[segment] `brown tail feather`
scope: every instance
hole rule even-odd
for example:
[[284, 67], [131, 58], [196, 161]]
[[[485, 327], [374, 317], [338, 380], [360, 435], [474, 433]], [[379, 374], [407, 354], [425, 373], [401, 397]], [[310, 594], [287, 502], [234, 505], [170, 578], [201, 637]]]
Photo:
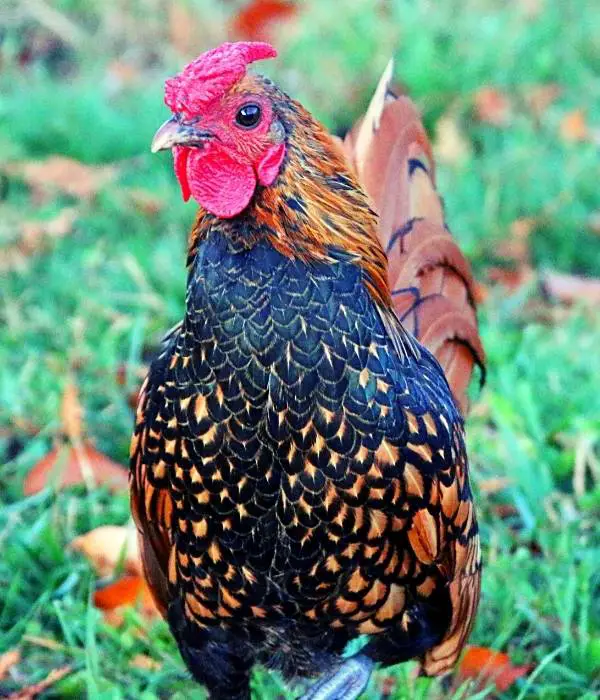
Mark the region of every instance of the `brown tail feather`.
[[445, 225], [443, 207], [435, 188], [435, 174], [431, 148], [416, 108], [408, 98], [395, 96], [390, 88], [393, 66], [391, 61], [384, 73], [365, 116], [348, 134], [344, 142], [346, 153], [380, 216], [380, 239], [388, 255], [389, 267], [388, 274], [396, 311], [407, 329], [435, 354], [443, 367], [456, 399], [465, 413], [467, 406], [466, 392], [476, 364], [480, 369], [483, 381], [485, 356], [478, 331], [474, 300], [474, 282], [470, 266]]

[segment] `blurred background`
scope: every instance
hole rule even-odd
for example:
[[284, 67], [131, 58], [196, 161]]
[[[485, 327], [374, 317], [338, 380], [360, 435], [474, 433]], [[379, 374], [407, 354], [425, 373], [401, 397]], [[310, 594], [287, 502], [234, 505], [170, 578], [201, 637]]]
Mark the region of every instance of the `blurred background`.
[[[163, 80], [205, 49], [231, 38], [269, 39], [279, 48], [279, 59], [259, 65], [337, 133], [343, 133], [364, 109], [388, 57], [396, 56], [396, 79], [418, 104], [434, 146], [449, 225], [475, 268], [481, 305], [480, 318], [489, 364], [488, 383], [475, 397], [468, 423], [468, 438], [484, 546], [483, 597], [471, 647], [447, 689], [436, 680], [416, 679], [412, 665], [377, 673], [367, 696], [374, 698], [597, 698], [600, 691], [600, 94], [600, 17], [596, 3], [584, 0], [339, 0], [335, 2], [262, 0], [2, 0], [0, 20], [0, 502], [0, 697], [203, 698], [203, 692], [189, 681], [164, 622], [157, 619], [142, 586], [130, 531], [125, 467], [137, 388], [164, 332], [181, 318], [184, 304], [186, 235], [196, 208], [182, 203], [169, 155], [148, 153], [152, 134], [168, 115], [162, 100]], [[259, 698], [292, 697], [274, 677], [258, 672], [254, 687]]]

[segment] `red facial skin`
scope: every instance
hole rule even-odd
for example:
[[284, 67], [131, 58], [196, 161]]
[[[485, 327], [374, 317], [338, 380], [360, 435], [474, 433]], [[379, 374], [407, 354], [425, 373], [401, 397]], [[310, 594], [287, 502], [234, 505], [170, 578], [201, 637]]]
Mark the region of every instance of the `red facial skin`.
[[[184, 201], [191, 196], [208, 211], [222, 218], [233, 218], [247, 207], [258, 185], [270, 186], [277, 177], [285, 154], [285, 143], [274, 141], [271, 130], [274, 115], [270, 101], [266, 96], [233, 88], [244, 78], [247, 64], [255, 60], [275, 56], [276, 52], [270, 45], [257, 42], [241, 42], [233, 44], [226, 44], [202, 55], [166, 84], [165, 101], [182, 123], [212, 134], [211, 138], [202, 139], [197, 146], [174, 146], [175, 171], [181, 187]], [[236, 115], [242, 106], [255, 103], [261, 108], [261, 119], [255, 127], [247, 128], [236, 123]]]

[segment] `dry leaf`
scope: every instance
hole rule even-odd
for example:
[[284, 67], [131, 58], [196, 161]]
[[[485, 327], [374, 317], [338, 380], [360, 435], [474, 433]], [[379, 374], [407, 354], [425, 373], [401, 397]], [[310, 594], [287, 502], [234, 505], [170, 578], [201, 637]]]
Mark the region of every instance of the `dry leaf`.
[[561, 86], [556, 83], [548, 83], [534, 86], [530, 89], [525, 99], [531, 111], [537, 119], [541, 118], [552, 104], [556, 101], [561, 94], [562, 90]]
[[0, 251], [0, 271], [17, 270], [24, 268], [28, 257], [46, 250], [51, 242], [64, 237], [71, 233], [78, 214], [77, 208], [69, 207], [62, 210], [53, 218], [43, 221], [24, 221], [21, 225], [18, 237], [7, 245], [3, 245]]
[[233, 17], [232, 28], [233, 34], [240, 39], [256, 41], [272, 41], [277, 24], [286, 22], [296, 16], [298, 9], [294, 3], [283, 0], [252, 0]]
[[492, 477], [492, 478], [481, 480], [479, 483], [479, 488], [481, 492], [487, 495], [491, 495], [500, 492], [511, 485], [512, 481], [508, 478], [504, 477]]
[[81, 440], [83, 435], [83, 409], [79, 400], [77, 386], [70, 378], [67, 382], [63, 391], [63, 395], [61, 405], [61, 414], [62, 428], [65, 436], [69, 438], [73, 443]]
[[105, 622], [118, 627], [124, 621], [119, 609], [125, 606], [131, 606], [139, 604], [142, 615], [149, 620], [160, 617], [159, 613], [146, 582], [142, 576], [127, 574], [112, 582], [97, 589], [93, 597], [94, 605], [105, 612]]
[[442, 162], [452, 165], [458, 164], [466, 160], [471, 155], [471, 145], [468, 139], [461, 130], [454, 116], [448, 114], [441, 117], [436, 124], [434, 147], [436, 157]]
[[135, 208], [143, 214], [147, 216], [156, 216], [164, 207], [164, 202], [158, 198], [152, 193], [140, 188], [132, 188], [127, 191], [127, 194]]
[[161, 662], [158, 661], [145, 654], [137, 654], [132, 658], [129, 665], [144, 670], [154, 671], [160, 669], [162, 665]]
[[571, 143], [585, 140], [589, 137], [589, 132], [584, 111], [581, 109], [576, 109], [564, 116], [560, 123], [559, 129], [561, 138], [566, 142]]
[[475, 115], [481, 121], [499, 127], [505, 127], [510, 123], [512, 115], [512, 109], [510, 101], [508, 97], [497, 89], [492, 87], [483, 87], [476, 92], [474, 97]]
[[500, 693], [510, 688], [518, 679], [524, 676], [532, 669], [532, 665], [513, 666], [508, 655], [485, 647], [468, 646], [460, 662], [457, 673], [457, 677], [460, 682], [469, 679], [476, 679], [478, 688], [482, 688], [492, 682]]
[[24, 495], [32, 495], [55, 483], [60, 488], [82, 483], [90, 483], [107, 485], [111, 490], [115, 491], [128, 488], [128, 473], [126, 469], [100, 452], [90, 442], [85, 442], [80, 446], [76, 447], [70, 445], [56, 446], [31, 469], [24, 482]]
[[12, 667], [18, 664], [21, 659], [21, 653], [19, 649], [12, 649], [0, 655], [0, 681], [5, 678]]
[[137, 531], [132, 527], [106, 525], [97, 528], [83, 535], [76, 537], [69, 546], [86, 557], [100, 576], [112, 576], [115, 572], [116, 567], [122, 562], [125, 572], [138, 576], [143, 575], [138, 546]]
[[521, 265], [514, 269], [510, 269], [494, 266], [488, 268], [487, 273], [489, 280], [504, 287], [511, 292], [515, 292], [520, 288], [531, 281], [534, 275], [532, 268], [526, 265]]
[[7, 164], [3, 169], [6, 174], [21, 178], [31, 188], [33, 197], [37, 201], [45, 201], [49, 195], [57, 191], [84, 200], [92, 199], [103, 186], [115, 177], [117, 170], [115, 166], [92, 166], [64, 156], [54, 155], [42, 161], [26, 161]]
[[600, 279], [583, 277], [553, 272], [546, 272], [542, 278], [542, 288], [547, 296], [556, 301], [567, 304], [573, 304], [581, 302], [591, 305], [596, 305], [600, 304]]
[[168, 16], [169, 38], [172, 45], [180, 54], [185, 55], [197, 54], [198, 18], [189, 6], [182, 1], [169, 3], [168, 8]]
[[60, 668], [52, 670], [45, 679], [38, 683], [24, 688], [7, 696], [6, 700], [33, 700], [38, 696], [71, 672], [71, 666], [65, 666]]
[[589, 229], [592, 233], [596, 235], [600, 235], [600, 210], [599, 210], [592, 213], [588, 218], [587, 224]]

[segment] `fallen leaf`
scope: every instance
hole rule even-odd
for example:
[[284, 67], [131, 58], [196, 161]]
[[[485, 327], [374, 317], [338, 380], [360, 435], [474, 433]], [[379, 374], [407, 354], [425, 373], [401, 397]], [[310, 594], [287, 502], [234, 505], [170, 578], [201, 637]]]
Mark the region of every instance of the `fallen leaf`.
[[53, 241], [63, 238], [71, 233], [78, 215], [78, 210], [74, 207], [63, 208], [54, 218], [42, 221], [23, 221], [16, 237], [0, 249], [0, 271], [17, 270], [25, 268], [28, 258], [47, 249]]
[[74, 443], [81, 440], [83, 435], [83, 409], [79, 400], [78, 391], [77, 387], [73, 380], [69, 379], [66, 384], [63, 393], [61, 405], [61, 414], [62, 428], [65, 436], [69, 438]]
[[76, 484], [87, 483], [107, 485], [111, 490], [116, 491], [128, 488], [128, 471], [119, 464], [100, 452], [90, 442], [85, 442], [80, 446], [64, 445], [55, 447], [33, 467], [25, 479], [23, 488], [25, 495], [32, 495], [55, 483], [58, 489]]
[[132, 188], [127, 191], [128, 197], [135, 208], [143, 214], [147, 216], [156, 216], [164, 208], [164, 202], [156, 197], [153, 193], [140, 188]]
[[520, 678], [526, 675], [532, 668], [532, 664], [513, 666], [508, 655], [485, 647], [468, 646], [459, 664], [457, 675], [460, 682], [469, 679], [475, 679], [480, 689], [492, 682], [500, 693], [507, 690]]
[[588, 227], [591, 232], [596, 235], [600, 235], [600, 210], [599, 210], [592, 213], [588, 218]]
[[18, 664], [21, 659], [21, 653], [19, 649], [12, 649], [0, 655], [0, 681], [5, 678], [12, 667]]
[[6, 700], [32, 700], [45, 691], [72, 671], [70, 666], [65, 666], [60, 668], [52, 670], [44, 680], [36, 684], [28, 686], [7, 696]]
[[3, 167], [3, 171], [8, 175], [20, 178], [31, 188], [34, 199], [39, 202], [45, 201], [49, 195], [58, 191], [76, 198], [86, 200], [92, 199], [104, 185], [115, 177], [118, 169], [114, 166], [95, 166], [82, 163], [74, 159], [58, 155], [39, 161], [29, 161], [9, 163]]
[[533, 115], [538, 119], [542, 117], [548, 109], [558, 98], [562, 94], [562, 89], [560, 85], [556, 83], [547, 83], [531, 87], [525, 97], [526, 102]]
[[453, 115], [447, 114], [438, 119], [435, 129], [435, 134], [434, 147], [436, 157], [442, 162], [452, 165], [456, 165], [466, 160], [470, 155], [472, 150], [470, 142], [460, 128], [456, 119]]
[[192, 7], [187, 3], [179, 1], [169, 3], [168, 8], [168, 24], [169, 38], [172, 45], [180, 54], [187, 56], [196, 53], [198, 30], [198, 16], [192, 11]]
[[144, 670], [154, 671], [160, 669], [162, 666], [161, 662], [158, 661], [145, 654], [137, 654], [132, 658], [129, 665]]
[[77, 537], [69, 544], [70, 548], [82, 554], [88, 559], [98, 574], [103, 577], [113, 575], [118, 565], [122, 563], [125, 572], [137, 576], [142, 576], [142, 569], [138, 545], [137, 532], [133, 527], [105, 525]]
[[512, 108], [511, 103], [508, 97], [497, 89], [493, 87], [486, 86], [481, 88], [475, 93], [474, 100], [475, 114], [479, 121], [499, 127], [505, 127], [510, 123], [512, 116]]
[[600, 304], [600, 279], [584, 277], [554, 272], [547, 272], [542, 275], [541, 285], [544, 293], [552, 300], [567, 304], [573, 304], [581, 302], [593, 306]]
[[127, 574], [110, 583], [99, 588], [95, 592], [93, 598], [94, 605], [106, 613], [105, 621], [116, 626], [120, 625], [123, 619], [118, 610], [125, 606], [132, 606], [139, 604], [141, 614], [149, 620], [160, 617], [159, 613], [146, 582], [142, 576]]
[[511, 479], [504, 477], [492, 477], [492, 478], [481, 480], [479, 483], [479, 488], [481, 492], [487, 495], [491, 495], [500, 492], [512, 484]]
[[533, 279], [534, 272], [528, 265], [520, 265], [515, 269], [511, 269], [495, 266], [488, 268], [487, 273], [488, 279], [493, 282], [500, 285], [510, 292], [515, 292]]
[[298, 9], [294, 3], [283, 0], [252, 0], [234, 15], [231, 29], [234, 35], [241, 39], [256, 41], [268, 41], [273, 39], [274, 31], [278, 23], [286, 22], [297, 15]]
[[559, 130], [561, 138], [566, 142], [571, 143], [587, 140], [589, 133], [584, 111], [581, 109], [577, 109], [570, 112], [564, 116], [560, 123]]

